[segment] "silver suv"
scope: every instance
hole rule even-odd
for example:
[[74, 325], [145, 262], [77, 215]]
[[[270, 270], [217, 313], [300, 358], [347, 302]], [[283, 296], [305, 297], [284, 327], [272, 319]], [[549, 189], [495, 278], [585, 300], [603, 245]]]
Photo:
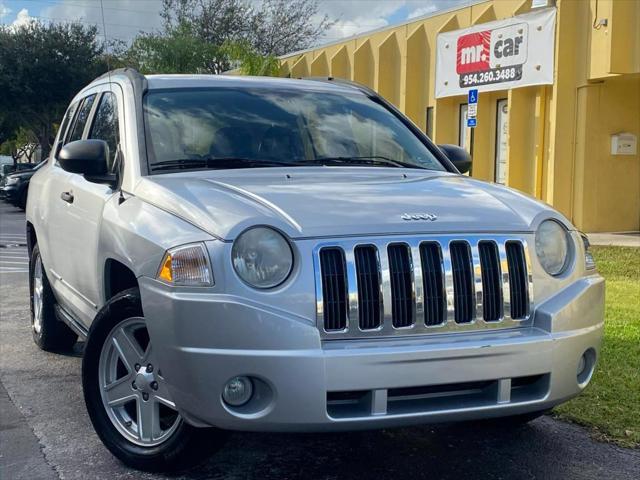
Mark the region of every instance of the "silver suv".
[[78, 338], [86, 339], [82, 376], [86, 405], [97, 434], [112, 452], [129, 465], [150, 471], [186, 467], [221, 445], [227, 430], [274, 431], [321, 431], [388, 427], [433, 422], [501, 417], [524, 422], [582, 392], [594, 372], [603, 330], [604, 281], [597, 273], [585, 239], [566, 218], [548, 206], [512, 190], [460, 175], [471, 167], [469, 155], [454, 146], [437, 147], [394, 107], [365, 87], [329, 79], [302, 80], [216, 76], [143, 76], [132, 70], [119, 70], [98, 78], [74, 98], [62, 122], [50, 161], [31, 179], [27, 209], [33, 337], [46, 350], [69, 348]]

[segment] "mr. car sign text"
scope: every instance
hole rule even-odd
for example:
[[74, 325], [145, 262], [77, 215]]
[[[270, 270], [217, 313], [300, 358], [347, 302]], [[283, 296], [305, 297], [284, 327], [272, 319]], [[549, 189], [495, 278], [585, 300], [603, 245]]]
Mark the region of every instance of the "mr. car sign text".
[[468, 87], [521, 79], [522, 74], [522, 65], [526, 62], [527, 50], [527, 38], [528, 26], [525, 22], [505, 27], [466, 34], [459, 37], [457, 42], [456, 71], [459, 75], [459, 81], [460, 87]]

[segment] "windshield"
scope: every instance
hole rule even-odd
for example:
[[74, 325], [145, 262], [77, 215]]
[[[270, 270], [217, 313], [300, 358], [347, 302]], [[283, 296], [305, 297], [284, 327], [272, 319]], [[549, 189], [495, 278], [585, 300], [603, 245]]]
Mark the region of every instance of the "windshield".
[[146, 96], [144, 107], [150, 168], [152, 172], [191, 168], [243, 168], [273, 166], [302, 166], [311, 165], [408, 167], [441, 170], [446, 170], [425, 145], [391, 112], [365, 95], [294, 90], [212, 88], [208, 89], [183, 89], [150, 91]]

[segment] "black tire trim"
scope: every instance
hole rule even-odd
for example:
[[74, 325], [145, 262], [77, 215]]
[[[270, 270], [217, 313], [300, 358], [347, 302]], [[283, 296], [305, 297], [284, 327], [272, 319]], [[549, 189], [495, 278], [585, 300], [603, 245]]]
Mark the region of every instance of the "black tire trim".
[[57, 319], [55, 312], [56, 300], [48, 280], [43, 262], [42, 265], [43, 301], [42, 310], [42, 327], [39, 335], [33, 327], [34, 317], [33, 292], [34, 282], [34, 270], [37, 257], [41, 256], [38, 244], [36, 243], [30, 255], [29, 270], [30, 312], [31, 328], [34, 341], [41, 349], [48, 351], [60, 351], [69, 350], [77, 342], [77, 334], [73, 331], [65, 324]]

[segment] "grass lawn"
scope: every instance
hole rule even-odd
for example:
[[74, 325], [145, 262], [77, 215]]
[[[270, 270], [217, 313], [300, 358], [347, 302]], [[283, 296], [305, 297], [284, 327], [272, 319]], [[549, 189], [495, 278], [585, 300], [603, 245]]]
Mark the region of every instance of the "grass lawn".
[[560, 417], [590, 427], [599, 438], [615, 442], [626, 447], [640, 447], [640, 249], [631, 247], [592, 247], [599, 272], [606, 278], [606, 297], [605, 336], [597, 369], [590, 384], [580, 396], [554, 410], [555, 414]]

